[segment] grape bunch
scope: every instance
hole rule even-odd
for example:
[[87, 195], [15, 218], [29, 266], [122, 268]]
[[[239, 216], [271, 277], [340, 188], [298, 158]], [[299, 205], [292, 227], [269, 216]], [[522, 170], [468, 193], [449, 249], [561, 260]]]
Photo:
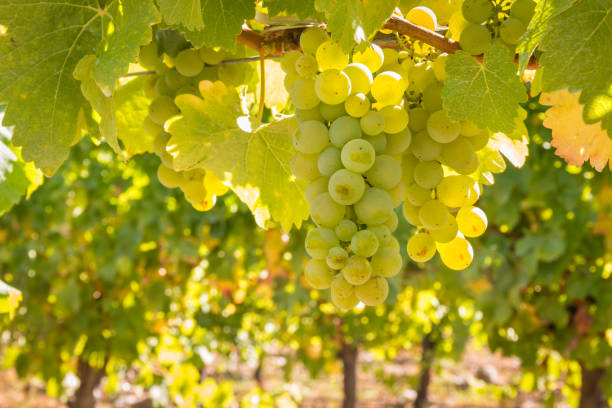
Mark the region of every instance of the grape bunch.
[[[392, 235], [398, 224], [395, 208], [403, 203], [403, 216], [417, 230], [407, 243], [407, 253], [414, 262], [427, 262], [438, 252], [443, 263], [453, 270], [463, 270], [472, 263], [473, 251], [467, 238], [480, 236], [487, 227], [487, 215], [479, 208], [474, 206], [480, 195], [481, 185], [492, 183], [492, 174], [503, 171], [503, 160], [497, 151], [487, 148], [490, 131], [478, 128], [473, 122], [452, 120], [443, 108], [442, 91], [445, 78], [445, 54], [426, 59], [415, 59], [413, 54], [371, 45], [363, 51], [353, 53], [352, 59], [319, 27], [311, 27], [304, 31], [300, 39], [301, 51], [290, 51], [281, 58], [281, 66], [286, 74], [285, 84], [295, 109], [296, 125], [292, 135], [295, 151], [290, 166], [295, 177], [308, 183], [305, 192], [316, 228], [308, 232], [305, 242], [306, 251], [311, 258], [306, 264], [304, 274], [308, 284], [317, 289], [331, 289], [331, 300], [340, 309], [349, 309], [361, 302], [369, 307], [381, 304], [388, 295], [388, 278], [398, 274], [403, 264], [398, 241]], [[429, 16], [434, 13], [413, 14], [413, 18]]]
[[451, 32], [458, 37], [461, 47], [472, 55], [482, 54], [493, 40], [493, 38], [499, 38], [514, 52], [516, 45], [525, 31], [533, 15], [536, 4], [534, 0], [464, 0], [459, 15], [450, 21], [456, 24], [449, 25]]
[[217, 65], [230, 56], [224, 52], [205, 47], [198, 49], [193, 48], [181, 36], [165, 31], [158, 31], [153, 42], [140, 48], [139, 64], [155, 73], [146, 79], [145, 92], [150, 101], [148, 117], [143, 122], [143, 130], [153, 138], [153, 151], [161, 160], [157, 173], [160, 183], [169, 188], [180, 188], [193, 207], [200, 211], [207, 211], [213, 207], [217, 197], [226, 193], [228, 189], [213, 173], [200, 169], [176, 171], [173, 166], [172, 148], [168, 144], [170, 136], [164, 129], [164, 124], [171, 118], [181, 113], [174, 101], [175, 97], [182, 94], [190, 94], [200, 96], [198, 85], [200, 81], [220, 79], [232, 83], [245, 80], [240, 77], [241, 71], [233, 65]]

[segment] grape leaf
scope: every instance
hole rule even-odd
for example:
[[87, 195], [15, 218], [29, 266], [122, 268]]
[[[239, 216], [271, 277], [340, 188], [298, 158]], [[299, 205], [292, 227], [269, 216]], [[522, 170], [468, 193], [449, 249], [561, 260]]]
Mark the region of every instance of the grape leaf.
[[[283, 83], [285, 75], [282, 70], [278, 62], [270, 60], [266, 60], [265, 63], [265, 103], [266, 107], [275, 108], [280, 111], [287, 103], [289, 95]], [[256, 85], [256, 93], [259, 98], [261, 87], [261, 81], [258, 81]], [[261, 77], [260, 69], [258, 65], [258, 73]]]
[[19, 305], [22, 299], [22, 295], [20, 291], [8, 285], [0, 280], [0, 314], [4, 314], [8, 313], [11, 317]]
[[166, 23], [173, 25], [180, 24], [189, 30], [199, 30], [204, 27], [204, 23], [201, 11], [201, 0], [159, 0], [158, 3], [162, 14]]
[[315, 0], [315, 5], [316, 9], [324, 12], [327, 17], [327, 28], [331, 33], [333, 39], [337, 40], [344, 50], [348, 52], [357, 44], [363, 44], [376, 33], [391, 15], [398, 3], [398, 0]]
[[548, 21], [549, 27], [542, 40], [541, 45], [543, 53], [539, 61], [543, 68], [543, 89], [548, 92], [568, 88], [570, 92], [581, 91], [579, 102], [585, 106], [583, 116], [585, 123], [602, 122], [602, 128], [612, 135], [612, 5], [609, 0], [578, 1], [571, 7]]
[[288, 15], [296, 15], [302, 19], [315, 18], [319, 15], [315, 9], [315, 0], [264, 0], [263, 5], [268, 8], [271, 16], [277, 15], [284, 12]]
[[512, 133], [516, 126], [515, 120], [520, 102], [526, 102], [527, 98], [526, 90], [519, 80], [513, 60], [507, 48], [501, 43], [496, 41], [485, 51], [483, 63], [477, 61], [470, 55], [462, 50], [449, 56], [446, 63], [446, 71], [448, 75], [443, 91], [444, 108], [448, 111], [450, 118], [457, 120], [467, 119], [472, 121], [482, 128], [488, 128], [494, 132]]
[[248, 117], [241, 116], [240, 99], [235, 89], [226, 87], [222, 82], [202, 81], [199, 86], [203, 99], [190, 95], [179, 95], [175, 100], [182, 114], [166, 123], [166, 129], [172, 136], [168, 143], [168, 150], [174, 159], [174, 167], [178, 170], [200, 167], [211, 171], [222, 180], [226, 179], [234, 192], [249, 206], [259, 225], [266, 226], [270, 218], [279, 221], [284, 230], [289, 230], [294, 223], [298, 228], [308, 216], [308, 205], [304, 198], [302, 185], [295, 180], [288, 165], [293, 152], [287, 119], [272, 124], [259, 126], [250, 122]]
[[[0, 0], [0, 25], [6, 26], [6, 33], [0, 37], [0, 101], [8, 103], [3, 124], [15, 126], [13, 142], [16, 146], [23, 146], [22, 154], [25, 161], [32, 161], [47, 174], [53, 173], [66, 158], [72, 143], [82, 135], [78, 118], [90, 112], [90, 107], [80, 91], [79, 84], [72, 76], [74, 69], [81, 57], [97, 49], [98, 74], [106, 85], [122, 70], [127, 70], [127, 62], [135, 56], [138, 51], [136, 41], [124, 37], [133, 35], [134, 29], [140, 32], [139, 39], [150, 38], [150, 25], [157, 20], [149, 13], [131, 17], [118, 14], [153, 7], [151, 0], [124, 0], [121, 7], [112, 7], [100, 10], [94, 0], [87, 0], [71, 3], [60, 0], [40, 2], [19, 2]], [[121, 22], [111, 28], [111, 19]], [[126, 27], [126, 21], [130, 21], [130, 27]], [[136, 23], [132, 17], [139, 17]]]
[[529, 24], [526, 31], [520, 39], [517, 45], [516, 51], [519, 57], [519, 73], [522, 75], [530, 58], [538, 45], [548, 26], [548, 21], [571, 5], [572, 0], [545, 0], [537, 4], [534, 15]]
[[190, 29], [186, 26], [182, 24], [176, 24], [172, 26], [183, 33], [186, 39], [190, 41], [196, 48], [205, 45], [212, 47], [220, 47], [230, 51], [234, 51], [236, 44], [236, 36], [240, 34], [244, 20], [252, 19], [255, 15], [255, 2], [248, 0], [235, 0], [231, 1], [211, 0], [200, 0], [204, 27], [201, 29]]
[[546, 117], [542, 124], [552, 130], [552, 145], [557, 149], [555, 153], [566, 160], [570, 164], [579, 166], [588, 161], [597, 171], [602, 171], [609, 160], [612, 170], [612, 142], [601, 127], [601, 123], [587, 124], [583, 122], [583, 106], [579, 104], [580, 93], [571, 94], [564, 89], [550, 93], [541, 93], [540, 104], [553, 106], [546, 111]]

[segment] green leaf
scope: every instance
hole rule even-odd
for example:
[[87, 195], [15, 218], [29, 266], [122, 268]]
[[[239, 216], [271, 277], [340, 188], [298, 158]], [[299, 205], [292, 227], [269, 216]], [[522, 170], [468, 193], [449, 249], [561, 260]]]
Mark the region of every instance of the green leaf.
[[244, 20], [252, 19], [255, 15], [255, 2], [248, 0], [235, 0], [231, 1], [211, 0], [200, 0], [201, 4], [201, 14], [204, 26], [201, 30], [187, 28], [184, 24], [174, 24], [173, 27], [182, 32], [189, 41], [196, 47], [200, 47], [204, 45], [212, 47], [220, 47], [233, 52], [236, 46], [236, 37], [241, 33]]
[[204, 26], [204, 22], [202, 17], [200, 0], [159, 0], [159, 7], [166, 23], [172, 25], [176, 25], [180, 24], [189, 30], [201, 30]]
[[268, 8], [271, 16], [277, 15], [281, 13], [285, 13], [288, 15], [295, 15], [303, 19], [312, 18], [316, 18], [319, 14], [315, 9], [315, 0], [263, 0], [263, 6]]
[[497, 132], [512, 133], [515, 128], [515, 118], [518, 113], [519, 103], [526, 102], [527, 98], [526, 90], [519, 80], [514, 62], [507, 48], [499, 42], [495, 42], [485, 51], [483, 63], [477, 61], [470, 55], [462, 50], [449, 56], [446, 65], [446, 69], [448, 76], [443, 92], [444, 106], [452, 119], [459, 120], [467, 119], [472, 121], [482, 128], [488, 128], [492, 131]]
[[534, 15], [530, 22], [526, 31], [521, 38], [515, 49], [519, 57], [519, 73], [522, 75], [530, 58], [538, 45], [548, 26], [548, 21], [554, 16], [560, 13], [572, 4], [572, 0], [545, 0], [537, 4]]
[[8, 285], [0, 280], [0, 314], [10, 313], [11, 318], [19, 305], [19, 304], [22, 299], [22, 295], [20, 291]]
[[396, 0], [315, 0], [315, 6], [317, 10], [324, 12], [327, 17], [327, 29], [332, 33], [332, 38], [338, 41], [345, 51], [350, 51], [354, 45], [364, 43], [374, 35], [382, 26], [391, 15], [399, 2]]
[[579, 102], [585, 106], [583, 116], [586, 123], [602, 122], [602, 128], [607, 130], [609, 135], [612, 133], [612, 4], [609, 0], [578, 1], [573, 6], [549, 20], [549, 27], [542, 40], [541, 47], [544, 51], [539, 61], [543, 68], [543, 87], [546, 92], [565, 88], [569, 88], [570, 92], [582, 91]]
[[142, 125], [144, 120], [148, 115], [148, 109], [150, 101], [145, 94], [144, 85], [147, 79], [146, 77], [138, 77], [122, 85], [116, 90], [114, 98], [117, 131], [117, 135], [123, 144], [128, 157], [147, 152], [152, 152], [153, 137], [144, 131]]
[[248, 117], [241, 115], [240, 100], [235, 89], [228, 88], [221, 82], [203, 81], [200, 86], [203, 99], [190, 95], [179, 95], [175, 101], [183, 114], [166, 124], [167, 131], [172, 134], [167, 147], [174, 158], [174, 166], [178, 170], [200, 167], [212, 171], [218, 178], [227, 179], [232, 189], [249, 207], [255, 216], [258, 224], [264, 226], [270, 218], [279, 221], [284, 230], [289, 230], [294, 223], [298, 228], [308, 216], [308, 206], [303, 195], [303, 187], [293, 178], [289, 165], [293, 150], [287, 120], [267, 125], [257, 126], [250, 122]]
[[[78, 83], [72, 75], [77, 64], [83, 56], [92, 52], [97, 55], [96, 78], [107, 91], [118, 77], [126, 71], [128, 62], [134, 58], [138, 51], [138, 42], [151, 38], [150, 24], [156, 21], [151, 12], [152, 0], [123, 0], [120, 7], [115, 0], [108, 9], [97, 8], [97, 2], [82, 0], [71, 4], [61, 0], [39, 2], [19, 2], [0, 0], [0, 25], [6, 26], [7, 34], [0, 37], [0, 101], [8, 102], [4, 125], [15, 125], [13, 143], [18, 146], [23, 146], [22, 154], [25, 161], [32, 161], [47, 174], [53, 173], [66, 158], [72, 143], [80, 138], [83, 121], [78, 119], [91, 112], [88, 103], [81, 94]], [[134, 37], [134, 30], [138, 30], [139, 35]]]

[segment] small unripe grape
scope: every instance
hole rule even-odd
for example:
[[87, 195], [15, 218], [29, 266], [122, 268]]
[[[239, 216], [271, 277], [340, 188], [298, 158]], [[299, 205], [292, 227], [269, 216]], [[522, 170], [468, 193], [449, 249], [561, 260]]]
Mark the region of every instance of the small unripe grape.
[[505, 43], [513, 45], [518, 43], [521, 37], [526, 30], [526, 26], [517, 18], [510, 17], [501, 24], [500, 29], [500, 36]]
[[426, 129], [427, 121], [429, 114], [425, 109], [418, 107], [417, 108], [413, 108], [408, 111], [409, 116], [409, 120], [408, 124], [409, 128], [412, 132], [419, 132]]
[[379, 112], [383, 116], [385, 125], [384, 128], [384, 132], [388, 134], [393, 134], [398, 133], [406, 129], [409, 121], [408, 113], [405, 109], [398, 105], [389, 105], [382, 108]]
[[341, 153], [339, 149], [333, 146], [327, 146], [319, 155], [317, 164], [319, 172], [324, 176], [328, 177], [330, 176], [342, 168]]
[[403, 210], [402, 208], [404, 218], [407, 222], [414, 226], [420, 225], [420, 221], [419, 216], [420, 206], [415, 206], [411, 204], [406, 200], [403, 204]]
[[318, 27], [310, 27], [304, 30], [300, 36], [300, 47], [304, 53], [314, 55], [320, 45], [325, 42], [329, 40], [329, 35], [322, 28]]
[[381, 276], [374, 276], [363, 284], [356, 287], [355, 292], [357, 298], [367, 306], [377, 306], [383, 303], [388, 296], [389, 288], [387, 280]]
[[401, 167], [400, 163], [390, 156], [385, 155], [381, 155], [376, 157], [375, 161], [371, 168], [364, 173], [364, 175], [369, 184], [375, 187], [386, 189], [391, 189], [399, 183], [401, 179]]
[[330, 69], [342, 70], [348, 64], [349, 60], [348, 56], [337, 42], [333, 40], [329, 40], [323, 43], [316, 49], [316, 58], [320, 70], [323, 71]]
[[349, 116], [342, 116], [331, 123], [329, 130], [329, 135], [331, 143], [336, 147], [341, 148], [348, 142], [354, 139], [357, 139], [361, 137], [361, 128], [358, 120]]
[[320, 113], [324, 120], [329, 121], [334, 121], [339, 118], [346, 115], [346, 111], [345, 111], [343, 103], [332, 105], [322, 102], [319, 105], [319, 109]]
[[344, 278], [347, 282], [353, 285], [360, 285], [366, 282], [370, 278], [372, 271], [371, 265], [366, 258], [359, 256], [351, 256], [348, 260], [345, 266], [341, 271]]
[[442, 145], [441, 157], [445, 165], [457, 170], [462, 170], [468, 167], [472, 162], [474, 155], [474, 149], [468, 138], [460, 137], [450, 143]]
[[348, 253], [344, 248], [336, 246], [330, 249], [326, 258], [327, 265], [332, 269], [339, 270], [343, 268], [346, 264], [349, 257]]
[[374, 148], [376, 155], [380, 155], [384, 153], [385, 152], [387, 143], [387, 139], [384, 133], [380, 133], [380, 134], [373, 136], [365, 136], [363, 139], [369, 142]]
[[317, 74], [318, 68], [316, 60], [312, 55], [301, 55], [296, 61], [296, 72], [301, 76], [313, 76]]
[[349, 96], [344, 103], [344, 107], [347, 113], [351, 116], [355, 118], [361, 118], [369, 112], [371, 104], [369, 100], [365, 94], [361, 93], [357, 93]]
[[293, 136], [293, 143], [296, 150], [305, 154], [316, 154], [322, 151], [327, 145], [329, 140], [328, 133], [328, 129], [321, 121], [309, 120], [311, 121], [306, 121], [299, 124]]
[[177, 55], [175, 59], [175, 67], [178, 72], [183, 75], [187, 77], [193, 77], [199, 74], [202, 70], [204, 66], [204, 63], [200, 57], [199, 53], [196, 49], [190, 48], [181, 51]]
[[351, 83], [351, 93], [359, 93], [368, 94], [370, 90], [373, 81], [373, 77], [371, 72], [368, 67], [362, 64], [358, 63], [352, 63], [347, 65], [343, 70], [349, 78]]
[[304, 275], [307, 281], [313, 288], [321, 290], [330, 288], [333, 279], [336, 273], [328, 266], [326, 262], [321, 260], [315, 259], [310, 259], [305, 266]]
[[344, 205], [351, 205], [360, 200], [364, 193], [366, 187], [363, 179], [361, 175], [350, 171], [346, 169], [340, 169], [333, 174], [330, 178], [328, 186], [329, 193], [335, 202]]
[[351, 242], [351, 248], [354, 253], [365, 258], [370, 257], [375, 254], [379, 247], [379, 243], [376, 234], [372, 231], [368, 229], [359, 231], [352, 237]]
[[468, 21], [475, 24], [479, 24], [489, 19], [493, 13], [493, 7], [490, 0], [465, 0], [462, 5], [462, 13], [464, 18]]
[[412, 139], [412, 133], [409, 128], [405, 128], [405, 129], [397, 133], [393, 134], [387, 134], [386, 137], [387, 141], [385, 153], [388, 154], [401, 154], [405, 152], [409, 147], [411, 143]]
[[446, 110], [439, 110], [430, 115], [427, 121], [427, 131], [430, 137], [435, 141], [439, 143], [449, 143], [456, 139], [459, 135], [461, 130], [460, 122], [450, 119]]
[[309, 231], [305, 239], [305, 249], [309, 256], [315, 259], [325, 259], [330, 249], [339, 245], [338, 237], [335, 234], [333, 230], [319, 227], [320, 228], [315, 228]]
[[419, 232], [410, 238], [407, 244], [407, 252], [409, 256], [413, 261], [418, 262], [425, 262], [431, 259], [435, 255], [436, 251], [436, 246], [435, 242], [432, 237], [428, 234], [423, 232]]
[[316, 154], [308, 155], [300, 152], [296, 152], [292, 157], [290, 162], [290, 166], [292, 173], [298, 180], [309, 181], [314, 180], [322, 175], [318, 172], [317, 161], [318, 156]]
[[492, 41], [490, 32], [485, 26], [474, 24], [470, 24], [462, 31], [459, 42], [462, 48], [463, 49], [472, 55], [478, 55], [483, 54]]
[[436, 159], [440, 155], [442, 147], [441, 144], [433, 140], [429, 135], [427, 131], [422, 131], [413, 135], [413, 139], [410, 146], [410, 149], [413, 155], [418, 159], [422, 161], [427, 161]]
[[156, 42], [152, 42], [140, 48], [138, 59], [141, 66], [147, 69], [155, 69], [160, 63], [160, 57], [158, 53], [158, 48]]
[[352, 237], [357, 231], [357, 226], [352, 220], [346, 219], [342, 219], [338, 224], [335, 229], [336, 234], [338, 238], [342, 241], [347, 242], [351, 241]]
[[316, 76], [315, 85], [315, 91], [320, 100], [328, 104], [334, 105], [343, 103], [348, 97], [350, 95], [351, 87], [350, 81], [348, 77], [344, 72], [337, 69], [327, 69]]
[[431, 230], [437, 230], [443, 227], [446, 223], [447, 219], [450, 215], [447, 207], [438, 200], [429, 200], [422, 205], [419, 211], [419, 219], [422, 225], [427, 228]]
[[357, 202], [354, 206], [355, 213], [360, 221], [368, 225], [374, 225], [383, 223], [387, 221], [393, 211], [393, 202], [387, 191], [373, 187], [367, 189], [360, 201]]
[[401, 269], [403, 261], [399, 252], [394, 248], [390, 246], [385, 246], [380, 248], [378, 252], [372, 257], [371, 263], [373, 274], [385, 277], [391, 277], [396, 275]]
[[362, 173], [371, 168], [375, 160], [375, 151], [372, 145], [364, 139], [353, 139], [346, 143], [342, 148], [341, 155], [342, 164], [348, 169], [357, 173]]
[[343, 218], [345, 214], [345, 206], [338, 203], [332, 199], [329, 193], [323, 193], [316, 197], [311, 204], [311, 217], [316, 224], [322, 227], [329, 228], [334, 228]]
[[320, 100], [317, 95], [315, 89], [315, 80], [311, 78], [298, 78], [291, 87], [289, 91], [292, 103], [294, 104], [296, 108], [303, 109], [311, 109], [315, 107], [319, 104]]
[[431, 190], [426, 188], [421, 187], [418, 183], [413, 183], [406, 188], [405, 196], [405, 200], [409, 203], [414, 206], [419, 207], [431, 199]]
[[365, 134], [372, 136], [377, 135], [383, 132], [385, 128], [385, 119], [383, 115], [379, 112], [375, 111], [370, 111], [360, 119], [360, 124], [361, 128]]
[[445, 243], [449, 242], [456, 237], [459, 230], [457, 222], [455, 218], [451, 214], [447, 219], [446, 224], [441, 228], [437, 230], [430, 230], [429, 232], [433, 239], [437, 242], [441, 243]]
[[306, 200], [310, 203], [320, 194], [328, 192], [328, 177], [319, 177], [308, 184], [305, 189], [305, 196]]
[[401, 100], [405, 91], [405, 87], [401, 76], [395, 72], [391, 71], [386, 71], [377, 75], [372, 82], [371, 91], [372, 95], [381, 106], [392, 105], [398, 104]]
[[414, 179], [417, 184], [422, 187], [426, 189], [433, 189], [439, 184], [442, 179], [444, 175], [442, 167], [439, 162], [435, 161], [425, 161], [420, 163], [415, 167], [414, 174]]
[[280, 60], [280, 65], [282, 70], [287, 74], [298, 75], [296, 68], [296, 63], [298, 59], [303, 55], [300, 51], [293, 50], [284, 54]]
[[178, 108], [174, 103], [173, 99], [168, 96], [160, 96], [153, 100], [149, 106], [149, 116], [153, 122], [159, 125], [163, 125], [169, 118], [179, 114], [180, 112]]

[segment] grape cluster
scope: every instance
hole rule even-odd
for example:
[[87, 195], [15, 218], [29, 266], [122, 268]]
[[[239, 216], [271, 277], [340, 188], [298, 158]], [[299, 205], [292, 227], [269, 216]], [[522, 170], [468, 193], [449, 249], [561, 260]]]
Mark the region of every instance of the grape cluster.
[[140, 48], [139, 63], [145, 68], [151, 70], [155, 73], [146, 79], [145, 92], [150, 101], [148, 117], [143, 122], [143, 130], [153, 138], [153, 151], [161, 160], [157, 173], [160, 183], [169, 188], [180, 188], [189, 202], [196, 210], [207, 211], [213, 207], [217, 196], [225, 194], [228, 189], [213, 173], [200, 169], [178, 171], [174, 170], [172, 151], [168, 143], [170, 136], [163, 128], [167, 120], [181, 113], [174, 101], [175, 97], [182, 94], [190, 94], [200, 96], [198, 85], [200, 81], [222, 79], [234, 81], [235, 72], [227, 72], [229, 66], [215, 66], [228, 57], [227, 53], [204, 47], [198, 49], [192, 48], [185, 40], [172, 41], [173, 50], [165, 49], [156, 40]]
[[513, 52], [516, 45], [525, 31], [534, 13], [535, 5], [535, 0], [517, 0], [513, 2], [508, 0], [465, 0], [460, 11], [462, 18], [453, 20], [463, 22], [455, 26], [451, 25], [451, 31], [458, 32], [459, 42], [462, 48], [473, 55], [478, 55], [483, 53], [492, 41], [493, 38], [500, 38]]

